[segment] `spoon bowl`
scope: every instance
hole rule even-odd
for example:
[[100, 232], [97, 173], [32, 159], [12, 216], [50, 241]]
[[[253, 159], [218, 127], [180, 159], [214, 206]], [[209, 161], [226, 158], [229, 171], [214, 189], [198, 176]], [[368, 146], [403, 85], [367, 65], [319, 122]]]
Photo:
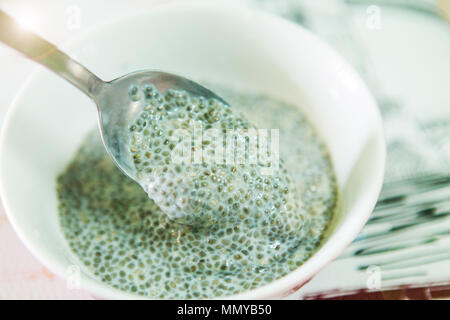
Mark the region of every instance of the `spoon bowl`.
[[[99, 124], [100, 130], [104, 144], [108, 153], [119, 168], [127, 175], [137, 182], [137, 174], [132, 155], [129, 151], [129, 126], [138, 116], [145, 106], [145, 90], [146, 86], [153, 85], [160, 93], [164, 94], [167, 90], [171, 89], [184, 91], [192, 97], [196, 97], [213, 98], [227, 104], [224, 100], [208, 89], [188, 79], [176, 75], [158, 71], [140, 71], [127, 74], [110, 82], [104, 83], [102, 88], [94, 99], [98, 106]], [[134, 89], [134, 93], [130, 92]], [[129, 96], [133, 93], [133, 97]]]

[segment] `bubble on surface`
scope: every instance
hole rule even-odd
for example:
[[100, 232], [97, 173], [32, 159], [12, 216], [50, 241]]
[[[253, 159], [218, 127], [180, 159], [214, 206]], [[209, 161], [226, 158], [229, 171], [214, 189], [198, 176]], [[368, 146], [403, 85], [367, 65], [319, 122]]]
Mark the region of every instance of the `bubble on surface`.
[[129, 88], [128, 93], [129, 96], [132, 101], [136, 101], [140, 100], [141, 96], [140, 92], [139, 87], [135, 85], [131, 85]]

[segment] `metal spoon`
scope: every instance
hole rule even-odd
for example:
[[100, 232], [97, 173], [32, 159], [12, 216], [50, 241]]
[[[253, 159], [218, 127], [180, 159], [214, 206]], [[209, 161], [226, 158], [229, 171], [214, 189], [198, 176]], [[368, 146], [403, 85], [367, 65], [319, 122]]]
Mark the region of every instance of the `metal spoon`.
[[0, 9], [0, 41], [22, 53], [29, 58], [51, 70], [78, 88], [93, 100], [97, 106], [99, 121], [99, 127], [104, 145], [108, 153], [119, 168], [133, 180], [137, 181], [137, 173], [134, 163], [127, 146], [128, 127], [142, 109], [143, 99], [132, 101], [129, 97], [129, 90], [131, 86], [141, 87], [152, 83], [162, 94], [169, 89], [182, 90], [193, 96], [209, 98], [213, 98], [227, 104], [223, 99], [204, 87], [188, 79], [168, 73], [152, 71], [141, 71], [130, 73], [110, 81], [104, 81], [95, 75], [79, 63], [61, 51], [55, 46], [34, 33], [22, 29], [16, 21]]

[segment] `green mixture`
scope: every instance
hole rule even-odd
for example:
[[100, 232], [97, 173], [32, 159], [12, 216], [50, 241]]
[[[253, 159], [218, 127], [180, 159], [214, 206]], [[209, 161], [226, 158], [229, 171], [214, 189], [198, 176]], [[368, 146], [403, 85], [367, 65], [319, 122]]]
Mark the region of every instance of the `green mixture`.
[[[234, 107], [229, 107], [216, 100], [193, 98], [181, 91], [168, 91], [163, 95], [153, 87], [143, 88], [145, 106], [137, 119], [130, 126], [130, 151], [133, 155], [141, 186], [127, 177], [115, 166], [107, 155], [96, 130], [89, 135], [68, 167], [58, 178], [58, 190], [61, 226], [71, 248], [88, 271], [100, 280], [121, 290], [156, 298], [207, 298], [230, 295], [264, 285], [288, 273], [305, 262], [318, 247], [323, 234], [332, 216], [336, 201], [336, 188], [334, 175], [327, 151], [306, 119], [297, 108], [268, 97], [237, 92], [219, 87], [214, 89]], [[200, 123], [204, 130], [216, 128], [216, 132], [233, 129], [280, 128], [280, 159], [276, 169], [270, 161], [259, 160], [251, 164], [240, 162], [230, 164], [226, 162], [173, 163], [173, 155], [181, 141], [176, 129], [187, 128]], [[237, 135], [235, 157], [248, 157], [250, 148], [246, 137]], [[203, 139], [201, 147], [212, 155], [221, 141], [211, 137]], [[131, 90], [130, 99], [140, 99], [138, 90]], [[193, 156], [199, 146], [189, 142]], [[260, 168], [273, 169], [271, 174], [263, 174]]]

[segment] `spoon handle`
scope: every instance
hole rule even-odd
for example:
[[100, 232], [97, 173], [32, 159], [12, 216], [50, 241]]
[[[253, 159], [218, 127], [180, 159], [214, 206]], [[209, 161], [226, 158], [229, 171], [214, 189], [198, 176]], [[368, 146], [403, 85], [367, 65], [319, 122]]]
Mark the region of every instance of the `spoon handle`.
[[32, 32], [24, 29], [10, 16], [0, 9], [0, 41], [22, 53], [22, 54], [46, 67], [65, 79], [77, 87], [95, 101], [98, 94], [105, 83], [79, 63], [61, 51], [54, 45]]

